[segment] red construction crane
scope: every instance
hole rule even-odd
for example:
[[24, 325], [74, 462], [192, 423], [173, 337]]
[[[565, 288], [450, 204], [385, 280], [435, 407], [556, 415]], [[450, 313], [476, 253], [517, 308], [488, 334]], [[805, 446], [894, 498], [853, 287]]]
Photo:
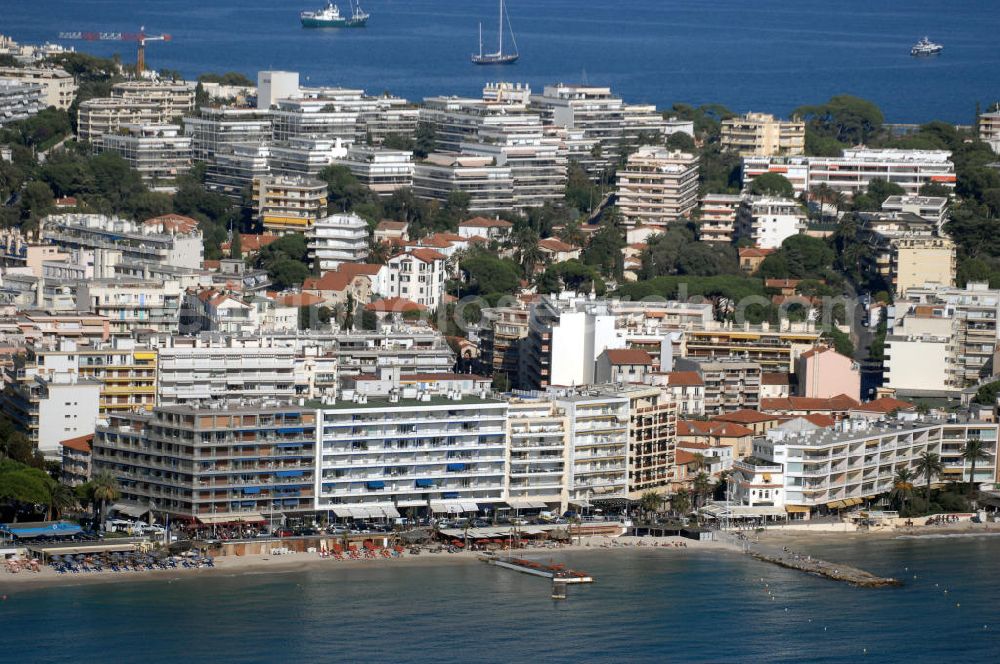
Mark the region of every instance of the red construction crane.
[[138, 33], [108, 32], [59, 32], [59, 39], [70, 40], [103, 41], [131, 41], [138, 42], [138, 51], [136, 67], [137, 74], [141, 74], [145, 69], [145, 46], [147, 41], [171, 41], [172, 37], [168, 34], [154, 35], [145, 34], [143, 26]]

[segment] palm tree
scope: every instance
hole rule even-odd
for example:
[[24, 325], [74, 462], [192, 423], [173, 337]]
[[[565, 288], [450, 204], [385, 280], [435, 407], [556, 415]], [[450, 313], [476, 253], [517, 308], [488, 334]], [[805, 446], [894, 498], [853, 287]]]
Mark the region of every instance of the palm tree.
[[96, 474], [92, 477], [91, 482], [94, 503], [97, 508], [95, 512], [95, 518], [103, 529], [103, 518], [106, 505], [118, 499], [120, 495], [119, 485], [116, 478], [108, 472], [104, 471]]
[[930, 499], [931, 483], [932, 477], [937, 475], [944, 471], [944, 467], [937, 453], [924, 451], [918, 459], [916, 466], [917, 473], [924, 476], [926, 481], [926, 491], [925, 496], [928, 508], [930, 507]]
[[969, 462], [970, 466], [969, 489], [970, 495], [975, 495], [975, 473], [977, 461], [984, 460], [989, 458], [985, 444], [979, 437], [971, 437], [966, 443], [962, 450], [961, 455], [964, 461]]
[[59, 517], [62, 512], [72, 507], [76, 504], [76, 496], [72, 488], [62, 483], [53, 481], [48, 485], [48, 512], [47, 519], [52, 520]]
[[647, 491], [641, 495], [639, 507], [641, 511], [648, 516], [650, 514], [654, 514], [658, 512], [663, 502], [663, 498], [657, 491]]
[[914, 473], [909, 469], [904, 467], [897, 470], [893, 482], [893, 489], [892, 493], [893, 499], [899, 503], [901, 511], [905, 510], [907, 500], [912, 495], [913, 487]]
[[531, 229], [526, 229], [519, 234], [517, 243], [518, 247], [517, 253], [519, 262], [522, 268], [525, 278], [531, 279], [536, 266], [544, 260], [544, 255], [541, 250], [539, 244], [539, 237], [538, 233]]
[[685, 491], [681, 491], [671, 496], [670, 501], [672, 509], [680, 516], [684, 516], [689, 511], [691, 506], [689, 493]]
[[709, 475], [702, 471], [694, 478], [693, 486], [696, 499], [696, 506], [700, 507], [704, 505], [704, 500], [707, 495], [712, 489], [712, 484]]

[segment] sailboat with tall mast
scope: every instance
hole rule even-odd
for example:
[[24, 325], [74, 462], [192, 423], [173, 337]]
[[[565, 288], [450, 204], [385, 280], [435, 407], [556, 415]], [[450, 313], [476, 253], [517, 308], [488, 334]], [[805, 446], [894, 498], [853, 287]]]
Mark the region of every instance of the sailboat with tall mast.
[[[479, 26], [479, 53], [471, 56], [472, 62], [479, 65], [511, 64], [517, 61], [519, 56], [515, 39], [509, 16], [505, 11], [504, 0], [499, 0], [498, 39], [498, 51], [491, 53], [483, 53], [482, 22]], [[507, 27], [510, 31], [510, 38], [514, 49], [512, 53], [504, 53], [503, 45], [505, 17]]]

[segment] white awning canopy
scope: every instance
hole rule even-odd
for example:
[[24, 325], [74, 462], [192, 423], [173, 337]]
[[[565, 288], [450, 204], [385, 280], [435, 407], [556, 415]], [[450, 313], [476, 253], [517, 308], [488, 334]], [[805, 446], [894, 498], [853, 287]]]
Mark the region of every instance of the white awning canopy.
[[204, 524], [235, 523], [236, 522], [259, 522], [267, 520], [259, 513], [220, 513], [222, 514], [200, 515], [197, 517], [200, 522]]
[[150, 511], [149, 507], [132, 503], [116, 503], [111, 506], [111, 511], [119, 512], [137, 518], [142, 516]]
[[536, 499], [518, 498], [510, 499], [506, 501], [511, 508], [518, 509], [545, 509], [548, 505], [544, 502]]

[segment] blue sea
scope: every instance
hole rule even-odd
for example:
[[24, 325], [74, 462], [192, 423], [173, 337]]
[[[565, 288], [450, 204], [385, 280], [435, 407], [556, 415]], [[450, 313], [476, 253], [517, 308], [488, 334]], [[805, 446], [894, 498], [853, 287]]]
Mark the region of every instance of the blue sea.
[[[253, 77], [259, 68], [297, 70], [308, 84], [360, 87], [376, 94], [385, 90], [415, 100], [439, 94], [478, 95], [485, 81], [501, 79], [527, 81], [535, 88], [558, 81], [609, 85], [629, 101], [658, 104], [720, 102], [739, 112], [754, 110], [785, 114], [801, 104], [821, 102], [838, 93], [852, 93], [878, 102], [891, 122], [922, 122], [936, 118], [958, 123], [971, 123], [977, 101], [987, 104], [1000, 98], [1000, 13], [995, 0], [837, 0], [507, 0], [521, 58], [515, 66], [477, 68], [468, 58], [478, 47], [477, 26], [482, 20], [487, 38], [494, 39], [498, 3], [493, 0], [363, 0], [362, 7], [373, 15], [366, 29], [303, 30], [297, 12], [322, 6], [323, 0], [4, 0], [0, 9], [0, 32], [29, 43], [55, 40], [60, 31], [136, 31], [144, 25], [149, 33], [171, 33], [173, 42], [150, 44], [146, 58], [152, 67], [178, 70], [190, 77], [206, 71], [241, 71]], [[78, 42], [76, 48], [103, 55], [119, 54], [134, 62], [134, 44]], [[940, 57], [912, 58], [908, 48], [925, 34], [946, 46]]]
[[0, 580], [0, 638], [6, 662], [250, 662], [733, 662], [1000, 662], [1000, 576], [995, 572], [1000, 549], [998, 536], [944, 539], [855, 540], [848, 543], [815, 545], [802, 550], [906, 580], [902, 588], [859, 589], [748, 559], [735, 553], [670, 549], [553, 553], [553, 558], [594, 574], [594, 585], [570, 587], [568, 600], [553, 601], [545, 580], [479, 564], [338, 569], [336, 560], [300, 573], [183, 578], [100, 585], [13, 591]]

